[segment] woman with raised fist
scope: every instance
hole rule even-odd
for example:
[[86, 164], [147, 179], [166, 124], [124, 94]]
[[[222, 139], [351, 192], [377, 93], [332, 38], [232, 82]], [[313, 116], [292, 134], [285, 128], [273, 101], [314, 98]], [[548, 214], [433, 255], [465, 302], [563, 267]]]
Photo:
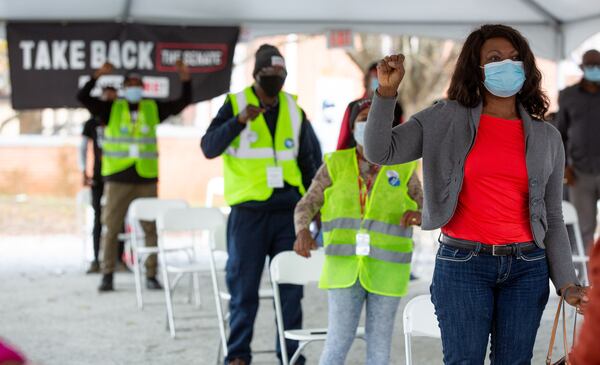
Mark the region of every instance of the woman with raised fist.
[[367, 160], [380, 165], [400, 164], [422, 158], [424, 187], [423, 229], [441, 229], [431, 292], [441, 330], [445, 364], [483, 364], [491, 334], [491, 364], [530, 364], [537, 331], [549, 293], [548, 277], [552, 280], [559, 293], [564, 293], [569, 304], [579, 306], [587, 301], [585, 290], [580, 286], [573, 266], [569, 242], [563, 219], [561, 206], [564, 165], [564, 151], [560, 135], [554, 127], [542, 121], [550, 103], [541, 88], [542, 77], [526, 39], [515, 29], [502, 25], [484, 25], [469, 35], [459, 56], [448, 92], [448, 98], [416, 114], [404, 123], [392, 128], [393, 112], [398, 89], [405, 73], [404, 55], [387, 56], [377, 64], [379, 84], [366, 125], [364, 150]]

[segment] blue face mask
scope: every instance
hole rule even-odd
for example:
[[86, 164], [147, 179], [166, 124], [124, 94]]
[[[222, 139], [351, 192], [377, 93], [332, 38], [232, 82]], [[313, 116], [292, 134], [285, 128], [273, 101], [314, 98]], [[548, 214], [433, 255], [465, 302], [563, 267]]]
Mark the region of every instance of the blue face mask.
[[587, 81], [596, 82], [600, 82], [600, 66], [596, 65], [597, 66], [585, 66], [583, 67], [584, 77]]
[[366, 123], [365, 121], [356, 121], [355, 123], [353, 135], [354, 135], [354, 138], [358, 145], [364, 146], [364, 135], [365, 131]]
[[143, 89], [143, 88], [139, 86], [128, 86], [130, 87], [125, 87], [124, 91], [124, 95], [125, 99], [132, 103], [140, 103], [138, 102], [142, 99]]
[[369, 88], [370, 86], [370, 91], [374, 93], [377, 89], [379, 85], [378, 78], [376, 77], [371, 77], [370, 83]]
[[518, 93], [521, 89], [526, 78], [522, 61], [515, 61], [508, 59], [503, 61], [489, 63], [484, 66], [484, 72], [485, 76], [484, 85], [487, 90], [492, 94], [499, 97], [509, 97]]

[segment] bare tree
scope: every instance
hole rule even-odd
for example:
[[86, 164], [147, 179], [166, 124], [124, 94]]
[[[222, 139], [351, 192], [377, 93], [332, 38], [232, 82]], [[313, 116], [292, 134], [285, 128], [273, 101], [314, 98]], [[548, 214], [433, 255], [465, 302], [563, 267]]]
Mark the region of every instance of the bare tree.
[[[406, 56], [405, 64], [407, 71], [399, 90], [400, 99], [407, 117], [426, 107], [436, 100], [445, 96], [445, 92], [453, 69], [460, 50], [459, 45], [452, 41], [403, 35], [388, 37], [385, 41], [393, 53], [402, 53]], [[359, 33], [355, 49], [348, 51], [348, 56], [362, 69], [366, 69], [370, 63], [383, 57], [384, 36], [376, 34], [369, 34]]]

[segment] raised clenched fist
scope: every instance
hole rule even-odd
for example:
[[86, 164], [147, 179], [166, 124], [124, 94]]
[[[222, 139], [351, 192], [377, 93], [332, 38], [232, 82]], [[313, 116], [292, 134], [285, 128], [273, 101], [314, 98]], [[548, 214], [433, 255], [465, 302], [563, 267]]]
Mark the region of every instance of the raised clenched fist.
[[405, 74], [404, 61], [405, 57], [401, 54], [387, 56], [378, 63], [377, 68], [378, 80], [379, 84], [378, 91], [380, 95], [390, 97], [396, 95], [399, 86]]
[[256, 106], [250, 105], [248, 105], [238, 116], [238, 122], [242, 124], [245, 124], [252, 121], [257, 118], [259, 114], [263, 113], [265, 110], [262, 108]]
[[113, 72], [114, 68], [114, 67], [111, 63], [107, 62], [106, 62], [94, 73], [94, 77], [97, 78], [104, 75], [110, 74]]

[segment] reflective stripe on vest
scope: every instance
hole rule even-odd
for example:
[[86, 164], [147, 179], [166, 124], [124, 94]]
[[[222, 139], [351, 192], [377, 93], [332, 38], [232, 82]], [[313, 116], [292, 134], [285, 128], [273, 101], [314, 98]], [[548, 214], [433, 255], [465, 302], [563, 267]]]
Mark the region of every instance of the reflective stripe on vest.
[[[246, 150], [237, 149], [233, 147], [228, 147], [226, 153], [232, 156], [239, 158], [252, 159], [256, 159], [273, 158], [274, 154], [272, 148], [254, 148]], [[295, 154], [292, 150], [287, 150], [283, 151], [276, 151], [275, 157], [276, 156], [277, 161], [295, 160], [297, 156]]]
[[[369, 249], [369, 257], [383, 261], [401, 264], [411, 264], [412, 252], [397, 252], [385, 250], [375, 246], [371, 246]], [[334, 245], [329, 245], [325, 247], [325, 254], [332, 256], [355, 256], [356, 252], [356, 244], [336, 244]]]
[[362, 228], [366, 230], [394, 236], [412, 238], [412, 227], [405, 227], [395, 224], [395, 225], [373, 220], [364, 220], [361, 228], [361, 219], [345, 218], [338, 218], [327, 222], [322, 222], [322, 227], [324, 232], [328, 232], [334, 229], [349, 229], [358, 230]]
[[[268, 184], [267, 173], [269, 169], [276, 166], [282, 169], [284, 183], [296, 187], [302, 196], [305, 192], [300, 169], [297, 162], [300, 140], [300, 134], [302, 122], [302, 112], [293, 96], [284, 92], [280, 92], [277, 97], [279, 102], [275, 133], [271, 131], [264, 115], [260, 113], [255, 120], [246, 124], [240, 133], [230, 144], [223, 155], [225, 187], [224, 192], [225, 201], [231, 206], [250, 201], [267, 201], [275, 189]], [[260, 101], [251, 86], [239, 93], [227, 95], [231, 104], [233, 115], [239, 115], [249, 105], [260, 106]]]
[[158, 157], [158, 153], [156, 152], [140, 152], [136, 155], [132, 155], [128, 152], [108, 151], [104, 151], [102, 156], [109, 157], [116, 157], [125, 158], [129, 157], [132, 158], [153, 159], [157, 159]]
[[113, 102], [108, 123], [104, 130], [104, 135], [102, 139], [102, 176], [110, 176], [134, 167], [138, 175], [144, 178], [158, 178], [158, 147], [156, 133], [156, 127], [159, 122], [158, 106], [154, 100], [141, 100], [138, 106], [136, 122], [132, 121], [132, 117], [128, 102], [122, 98]]
[[[292, 95], [285, 93], [288, 107], [288, 111], [292, 124], [294, 146], [292, 150], [276, 151], [276, 155], [274, 155], [274, 148], [250, 148], [251, 141], [250, 134], [254, 132], [249, 128], [244, 128], [240, 134], [240, 142], [238, 148], [230, 146], [226, 151], [226, 153], [237, 158], [252, 159], [275, 158], [280, 161], [293, 160], [297, 158], [299, 150], [299, 141], [301, 122], [298, 111], [298, 107], [296, 102]], [[238, 110], [242, 111], [246, 108], [248, 104], [245, 92], [241, 92], [235, 95], [238, 106]]]
[[150, 144], [154, 145], [158, 143], [156, 138], [142, 138], [120, 137], [107, 137], [102, 139], [103, 143], [129, 143], [146, 144]]
[[[360, 193], [358, 181], [360, 174], [356, 149], [340, 150], [325, 156], [325, 165], [331, 179], [331, 185], [325, 189], [325, 200], [321, 210], [322, 227], [326, 258], [319, 285], [323, 289], [347, 288], [355, 284], [358, 279], [363, 288], [368, 292], [387, 296], [404, 296], [407, 292], [408, 288], [413, 247], [412, 228], [400, 226], [401, 219], [405, 212], [418, 209], [417, 203], [413, 201], [408, 193], [408, 183], [416, 167], [415, 163], [381, 167], [369, 193], [364, 211], [361, 210]], [[367, 256], [356, 255], [358, 233], [369, 234], [369, 252]]]

